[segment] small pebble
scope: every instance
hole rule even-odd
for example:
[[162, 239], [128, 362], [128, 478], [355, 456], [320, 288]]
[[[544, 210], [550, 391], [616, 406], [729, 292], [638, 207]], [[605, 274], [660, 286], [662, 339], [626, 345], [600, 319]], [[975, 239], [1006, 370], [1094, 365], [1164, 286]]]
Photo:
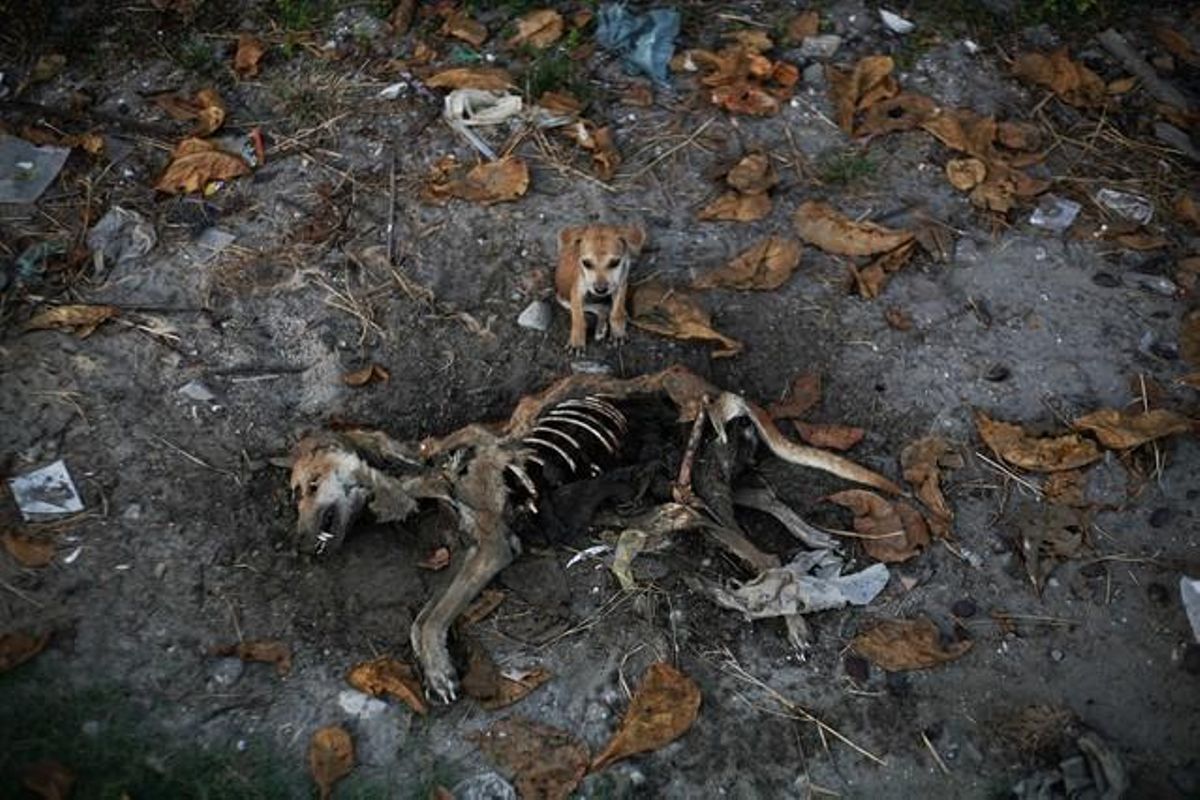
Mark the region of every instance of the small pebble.
[[984, 379], [991, 382], [1001, 382], [1007, 380], [1011, 374], [1010, 368], [1000, 364], [995, 364], [988, 369], [984, 375]]
[[951, 608], [951, 612], [957, 617], [966, 619], [975, 616], [978, 610], [976, 603], [968, 598], [964, 598], [955, 602]]
[[1050, 654], [1051, 658], [1056, 662], [1060, 662], [1064, 659], [1065, 655], [1062, 650], [1057, 649], [1053, 649]]
[[855, 655], [847, 655], [844, 660], [844, 668], [847, 675], [857, 683], [861, 684], [866, 682], [869, 678], [870, 668], [869, 664], [865, 659]]
[[1160, 583], [1155, 582], [1149, 584], [1147, 588], [1147, 594], [1151, 602], [1157, 605], [1166, 605], [1169, 601], [1169, 593], [1166, 587]]
[[1104, 288], [1114, 288], [1121, 285], [1120, 280], [1111, 274], [1104, 272], [1100, 272], [1095, 274], [1092, 278], [1093, 283]]
[[1172, 512], [1170, 508], [1166, 507], [1159, 507], [1152, 512], [1149, 518], [1149, 523], [1152, 528], [1161, 528], [1168, 524], [1172, 516]]

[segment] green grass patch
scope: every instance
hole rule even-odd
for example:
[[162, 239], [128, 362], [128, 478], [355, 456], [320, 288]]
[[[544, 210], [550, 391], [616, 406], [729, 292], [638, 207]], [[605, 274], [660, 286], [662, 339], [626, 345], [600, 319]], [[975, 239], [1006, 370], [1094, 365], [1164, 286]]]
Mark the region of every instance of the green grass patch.
[[838, 186], [850, 186], [875, 176], [877, 172], [877, 164], [867, 155], [858, 151], [843, 151], [822, 156], [817, 162], [818, 178], [823, 184]]

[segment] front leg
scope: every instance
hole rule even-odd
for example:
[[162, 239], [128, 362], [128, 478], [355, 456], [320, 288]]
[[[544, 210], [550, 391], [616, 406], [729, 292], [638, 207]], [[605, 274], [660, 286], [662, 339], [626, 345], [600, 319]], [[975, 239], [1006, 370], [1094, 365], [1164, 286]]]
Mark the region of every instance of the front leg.
[[627, 328], [627, 310], [626, 306], [627, 288], [627, 281], [622, 281], [613, 299], [613, 303], [610, 317], [613, 341], [619, 345], [625, 341]]
[[571, 328], [568, 348], [573, 355], [580, 355], [585, 351], [587, 326], [584, 305], [584, 289], [577, 281], [572, 290], [570, 300]]
[[410, 636], [415, 657], [422, 670], [428, 693], [446, 703], [454, 701], [457, 695], [457, 677], [451, 661], [447, 645], [447, 635], [450, 626], [458, 616], [480, 593], [497, 574], [512, 561], [514, 555], [503, 529], [499, 528], [488, 531], [480, 537], [480, 541], [469, 549], [463, 564], [449, 586], [439, 598], [430, 601], [418, 615], [412, 626]]

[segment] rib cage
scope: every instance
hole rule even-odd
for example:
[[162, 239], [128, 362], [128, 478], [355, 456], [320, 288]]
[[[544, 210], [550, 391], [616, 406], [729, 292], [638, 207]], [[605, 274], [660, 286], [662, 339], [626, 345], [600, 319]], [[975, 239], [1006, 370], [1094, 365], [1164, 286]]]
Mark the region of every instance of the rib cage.
[[520, 440], [521, 458], [508, 464], [506, 470], [511, 490], [524, 499], [536, 511], [538, 497], [544, 492], [574, 481], [598, 476], [615, 463], [629, 425], [624, 414], [604, 396], [593, 395], [565, 400], [550, 407], [538, 419], [533, 429]]

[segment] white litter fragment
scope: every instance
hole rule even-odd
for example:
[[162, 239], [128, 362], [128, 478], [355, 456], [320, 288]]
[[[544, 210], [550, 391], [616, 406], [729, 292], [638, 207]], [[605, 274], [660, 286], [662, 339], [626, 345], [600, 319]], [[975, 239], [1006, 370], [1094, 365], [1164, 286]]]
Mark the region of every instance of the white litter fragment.
[[1102, 188], [1096, 193], [1096, 201], [1123, 218], [1141, 225], [1148, 224], [1153, 217], [1154, 205], [1149, 199], [1139, 195], [1106, 188]]
[[879, 14], [885, 26], [893, 32], [902, 35], [912, 32], [916, 27], [914, 23], [896, 14], [885, 9], [879, 9]]
[[804, 552], [787, 565], [766, 570], [755, 578], [731, 590], [715, 585], [708, 587], [716, 602], [723, 607], [742, 612], [748, 620], [810, 613], [841, 608], [847, 605], [861, 606], [870, 603], [887, 585], [890, 576], [886, 565], [876, 564], [851, 575], [840, 575], [843, 561], [827, 549]]
[[1180, 590], [1183, 605], [1195, 639], [1200, 644], [1200, 579], [1182, 576], [1180, 580]]
[[73, 563], [78, 558], [81, 553], [83, 548], [79, 546], [70, 551], [70, 552], [61, 559], [63, 563], [68, 565]]
[[59, 460], [43, 468], [9, 479], [9, 486], [25, 521], [32, 521], [48, 517], [76, 513], [84, 509], [83, 503], [63, 461]]
[[401, 81], [390, 85], [386, 87], [378, 93], [378, 97], [388, 100], [394, 100], [407, 92], [408, 85], [407, 82]]
[[448, 121], [455, 122], [465, 126], [487, 126], [500, 124], [521, 113], [523, 106], [523, 99], [518, 95], [502, 92], [464, 88], [454, 90], [447, 95], [444, 102], [444, 116]]
[[599, 544], [580, 551], [570, 558], [566, 564], [565, 569], [569, 569], [576, 564], [586, 559], [592, 558], [596, 558], [612, 550], [612, 546], [605, 544]]
[[92, 254], [96, 274], [102, 276], [113, 266], [124, 266], [135, 262], [153, 249], [158, 239], [153, 224], [137, 212], [113, 205], [87, 234], [86, 242]]

